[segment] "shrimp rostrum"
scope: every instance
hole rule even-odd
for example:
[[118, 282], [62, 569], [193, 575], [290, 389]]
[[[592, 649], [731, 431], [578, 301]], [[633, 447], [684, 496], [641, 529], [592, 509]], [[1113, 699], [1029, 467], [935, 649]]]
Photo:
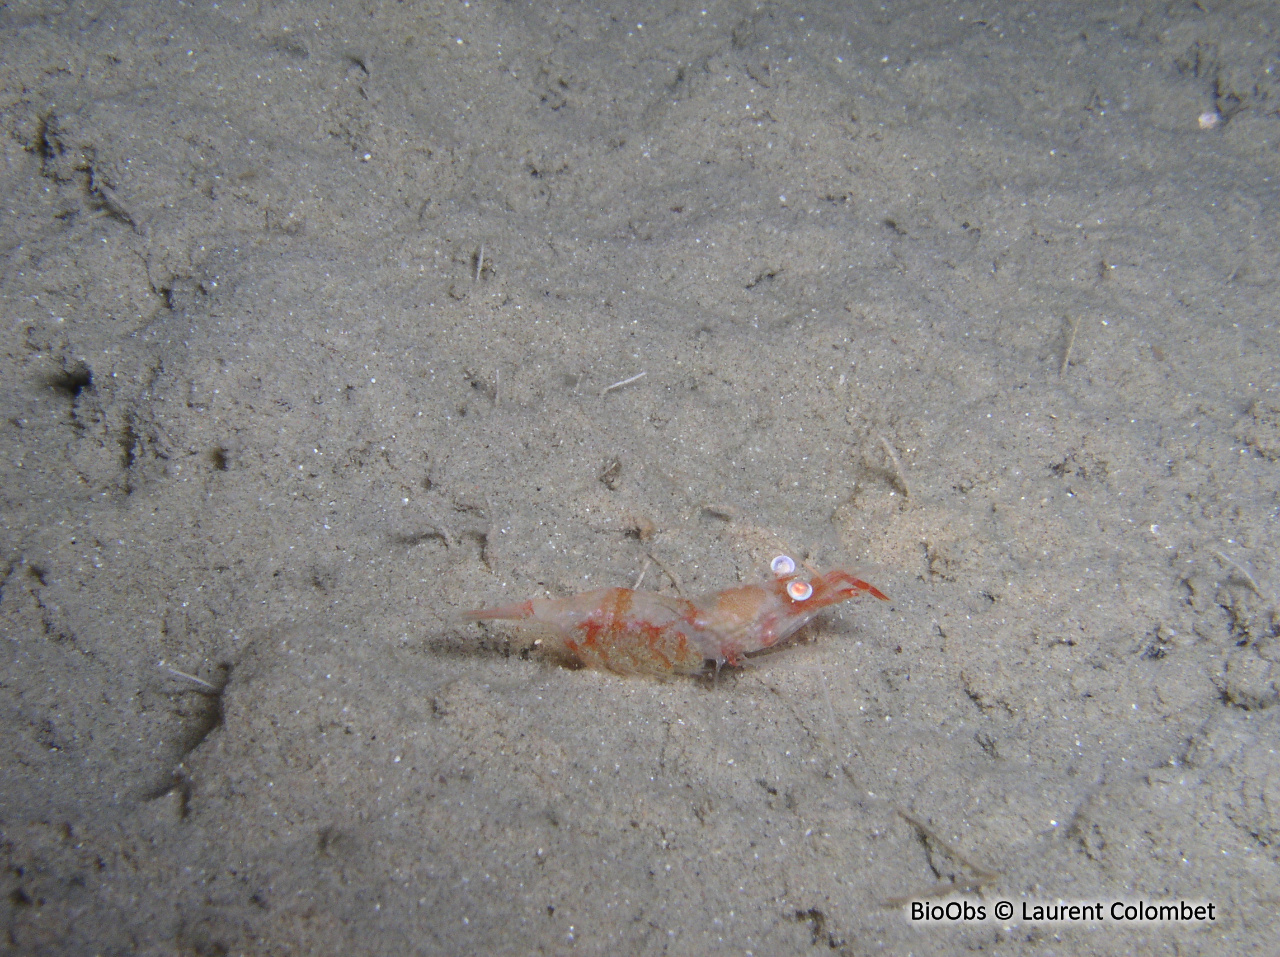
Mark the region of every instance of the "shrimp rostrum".
[[626, 674], [700, 673], [710, 667], [739, 666], [747, 655], [773, 647], [789, 638], [823, 610], [864, 593], [881, 600], [888, 599], [879, 589], [845, 570], [834, 570], [806, 579], [789, 556], [780, 555], [770, 564], [774, 577], [766, 582], [733, 587], [690, 600], [622, 587], [605, 588], [558, 599], [532, 599], [516, 604], [465, 612], [467, 620], [512, 620], [538, 627], [547, 638], [547, 650], [585, 666]]

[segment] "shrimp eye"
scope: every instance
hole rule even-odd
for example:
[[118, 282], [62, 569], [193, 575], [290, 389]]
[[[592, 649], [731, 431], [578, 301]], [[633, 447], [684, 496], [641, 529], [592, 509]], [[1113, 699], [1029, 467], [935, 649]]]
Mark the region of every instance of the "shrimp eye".
[[776, 577], [786, 577], [794, 573], [796, 566], [794, 560], [790, 557], [784, 554], [780, 554], [773, 559], [770, 566], [772, 571]]
[[788, 583], [786, 589], [789, 596], [795, 601], [803, 601], [808, 599], [813, 593], [812, 585], [807, 582], [799, 580], [795, 580]]

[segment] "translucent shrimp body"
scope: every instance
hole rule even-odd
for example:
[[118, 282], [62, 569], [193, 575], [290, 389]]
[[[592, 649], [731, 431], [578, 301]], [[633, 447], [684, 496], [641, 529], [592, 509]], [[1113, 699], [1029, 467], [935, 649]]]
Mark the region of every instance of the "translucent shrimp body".
[[624, 588], [601, 589], [561, 599], [535, 599], [508, 606], [470, 611], [463, 616], [469, 620], [514, 620], [537, 626], [548, 636], [549, 649], [585, 666], [626, 674], [698, 673], [712, 663], [715, 667], [740, 665], [744, 656], [769, 648], [787, 639], [826, 608], [865, 593], [882, 600], [888, 600], [877, 588], [844, 570], [831, 571], [808, 580], [795, 575], [795, 563], [784, 555], [771, 564], [776, 577], [767, 582], [730, 588], [691, 600]]

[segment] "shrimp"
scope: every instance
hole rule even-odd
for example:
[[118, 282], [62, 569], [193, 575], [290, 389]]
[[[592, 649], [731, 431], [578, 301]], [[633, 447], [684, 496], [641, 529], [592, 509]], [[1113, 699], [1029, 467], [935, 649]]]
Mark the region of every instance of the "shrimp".
[[789, 638], [824, 609], [865, 593], [883, 601], [889, 599], [875, 587], [845, 570], [833, 570], [807, 580], [796, 573], [795, 561], [781, 554], [770, 563], [775, 578], [763, 583], [733, 587], [691, 600], [621, 587], [600, 589], [560, 599], [533, 599], [505, 606], [467, 611], [463, 617], [468, 620], [508, 620], [531, 623], [549, 636], [548, 649], [584, 666], [626, 674], [692, 674], [704, 671], [710, 661], [717, 671], [725, 665], [739, 667], [747, 655], [770, 648]]

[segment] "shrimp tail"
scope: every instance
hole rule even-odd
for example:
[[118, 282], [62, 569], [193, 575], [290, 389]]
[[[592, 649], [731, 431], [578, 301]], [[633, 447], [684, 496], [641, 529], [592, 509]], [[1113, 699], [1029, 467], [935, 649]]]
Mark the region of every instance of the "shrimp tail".
[[493, 608], [486, 608], [476, 609], [464, 612], [461, 616], [466, 620], [523, 620], [533, 618], [535, 614], [533, 599], [522, 602]]

